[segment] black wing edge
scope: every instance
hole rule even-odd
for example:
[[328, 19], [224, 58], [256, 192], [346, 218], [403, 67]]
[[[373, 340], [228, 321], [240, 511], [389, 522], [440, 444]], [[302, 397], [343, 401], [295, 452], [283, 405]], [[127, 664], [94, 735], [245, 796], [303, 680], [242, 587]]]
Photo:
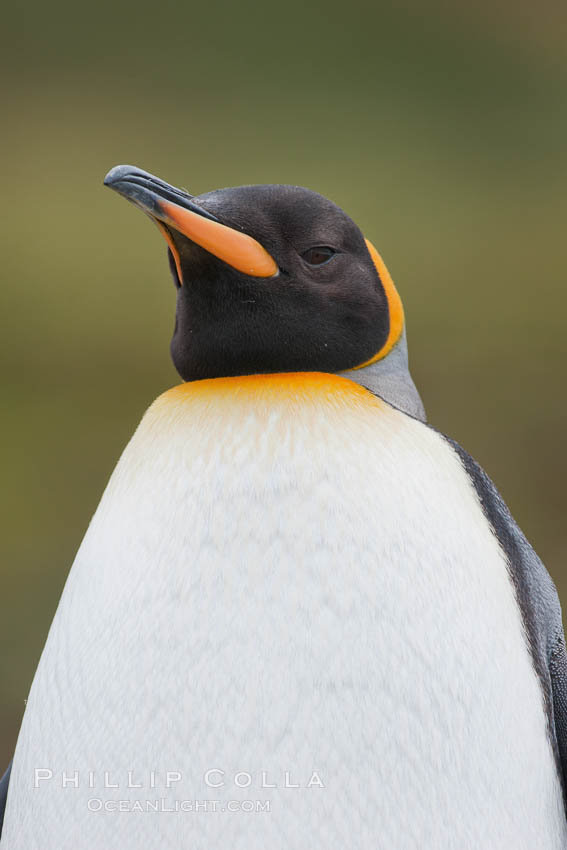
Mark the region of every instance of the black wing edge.
[[506, 556], [511, 577], [522, 616], [533, 664], [541, 684], [549, 734], [563, 788], [563, 798], [567, 815], [567, 654], [559, 598], [552, 578], [516, 523], [494, 484], [478, 463], [454, 440], [438, 432], [451, 446], [457, 454], [475, 489], [483, 511]]
[[12, 766], [12, 761], [0, 781], [0, 839], [2, 834], [2, 829], [6, 805], [9, 782]]

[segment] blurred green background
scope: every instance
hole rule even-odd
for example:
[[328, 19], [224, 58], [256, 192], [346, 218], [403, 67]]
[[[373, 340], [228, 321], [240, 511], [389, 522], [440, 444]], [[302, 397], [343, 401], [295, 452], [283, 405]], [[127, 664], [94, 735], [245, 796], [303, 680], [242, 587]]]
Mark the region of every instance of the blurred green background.
[[301, 183], [332, 198], [348, 211], [383, 254], [406, 306], [412, 368], [432, 423], [456, 438], [486, 467], [555, 578], [567, 608], [565, 423], [567, 155], [566, 150], [567, 9], [550, 0], [536, 5], [523, 0], [366, 2], [208, 3], [73, 3], [32, 1], [4, 11], [2, 123], [3, 206], [2, 307], [4, 531], [0, 581], [0, 769], [9, 760], [32, 677], [72, 559], [119, 454], [151, 399], [178, 380], [167, 355], [174, 310], [174, 292], [160, 235], [139, 212], [101, 186], [105, 172], [116, 163], [133, 163], [195, 193], [222, 186], [262, 182]]

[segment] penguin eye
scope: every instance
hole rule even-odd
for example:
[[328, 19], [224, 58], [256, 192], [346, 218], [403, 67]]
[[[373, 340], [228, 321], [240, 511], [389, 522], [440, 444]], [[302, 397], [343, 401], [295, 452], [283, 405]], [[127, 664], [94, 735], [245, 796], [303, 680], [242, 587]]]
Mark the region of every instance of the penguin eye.
[[332, 248], [325, 246], [317, 246], [309, 249], [300, 256], [310, 265], [317, 266], [322, 265], [330, 261], [336, 252]]

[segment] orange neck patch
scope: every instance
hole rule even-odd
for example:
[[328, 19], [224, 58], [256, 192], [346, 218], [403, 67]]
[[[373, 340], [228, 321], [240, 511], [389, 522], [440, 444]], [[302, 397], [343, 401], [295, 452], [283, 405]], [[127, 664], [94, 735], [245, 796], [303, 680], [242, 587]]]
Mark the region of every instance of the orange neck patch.
[[330, 373], [308, 372], [296, 373], [273, 373], [195, 380], [178, 385], [165, 392], [157, 401], [180, 403], [186, 401], [216, 399], [230, 399], [232, 404], [239, 400], [257, 402], [262, 400], [271, 404], [278, 400], [292, 400], [299, 404], [306, 401], [324, 397], [332, 404], [358, 402], [380, 406], [380, 400], [362, 386], [346, 378]]

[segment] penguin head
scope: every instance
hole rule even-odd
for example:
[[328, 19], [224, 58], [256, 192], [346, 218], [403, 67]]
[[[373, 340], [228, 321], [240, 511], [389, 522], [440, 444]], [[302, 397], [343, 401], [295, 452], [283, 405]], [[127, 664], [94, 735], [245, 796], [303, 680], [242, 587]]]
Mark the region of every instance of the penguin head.
[[276, 372], [316, 371], [337, 373], [357, 369], [385, 358], [402, 335], [404, 321], [401, 301], [386, 268], [375, 248], [365, 239], [356, 224], [334, 203], [309, 189], [284, 185], [259, 185], [222, 189], [194, 196], [132, 166], [117, 166], [106, 175], [104, 183], [143, 209], [155, 221], [167, 242], [171, 272], [177, 291], [176, 321], [171, 347], [173, 363], [184, 380]]

